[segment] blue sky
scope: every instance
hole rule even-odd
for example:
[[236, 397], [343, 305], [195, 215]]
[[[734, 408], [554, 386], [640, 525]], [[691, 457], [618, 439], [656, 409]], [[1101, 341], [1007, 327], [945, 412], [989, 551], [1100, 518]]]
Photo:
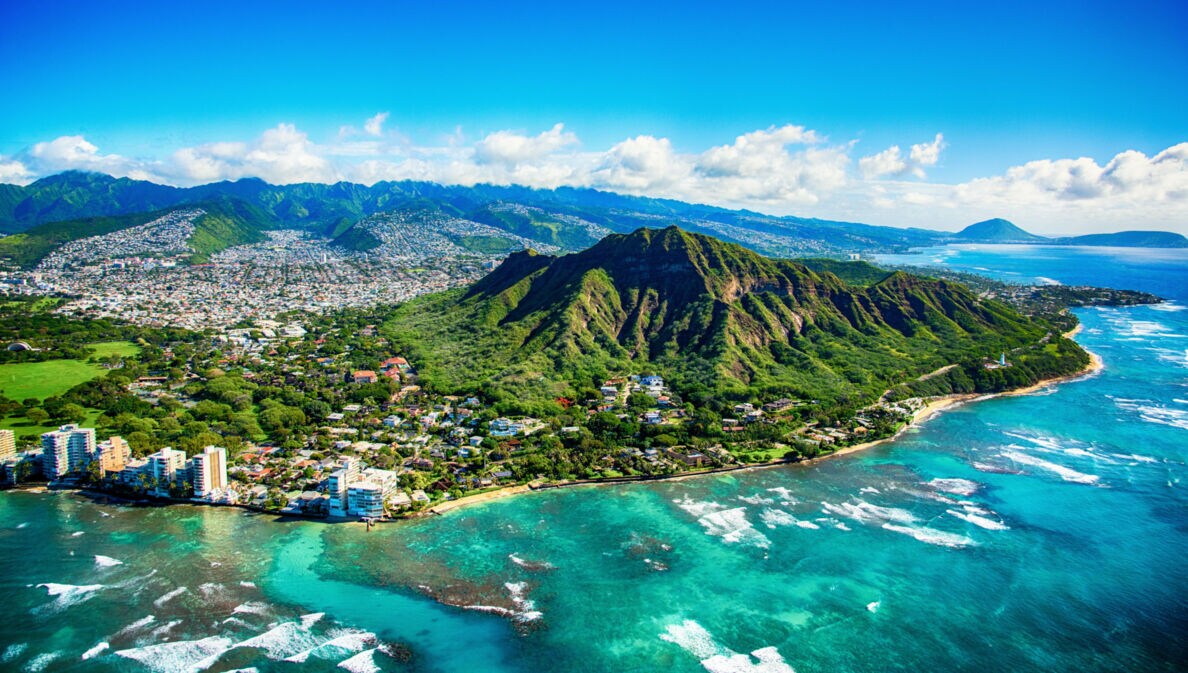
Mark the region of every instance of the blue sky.
[[[445, 181], [522, 181], [541, 186], [573, 184], [718, 202], [770, 211], [952, 228], [980, 215], [1000, 214], [1054, 231], [1093, 216], [1088, 228], [1107, 229], [1146, 223], [1167, 228], [1185, 219], [1182, 145], [1188, 135], [1188, 10], [1183, 2], [1117, 3], [674, 3], [670, 4], [476, 3], [25, 3], [5, 2], [0, 17], [0, 178], [23, 182], [65, 167], [93, 168], [180, 184], [257, 172], [274, 181], [423, 177]], [[1133, 165], [1126, 185], [1111, 181], [1110, 162], [1127, 151], [1142, 153], [1158, 183], [1135, 190]], [[1009, 171], [1039, 161], [1058, 162], [1028, 170], [1037, 186], [1019, 187]], [[1083, 158], [1096, 165], [1098, 185], [1073, 185], [1088, 165], [1058, 164]], [[733, 147], [732, 162], [707, 169], [707, 151]], [[812, 132], [767, 135], [739, 145], [738, 137], [791, 126]], [[476, 147], [491, 136], [514, 154], [483, 153]], [[895, 147], [903, 160], [864, 164], [860, 161]], [[765, 160], [786, 177], [777, 185], [759, 175]], [[908, 161], [912, 146], [931, 144], [922, 164]], [[1150, 201], [1153, 192], [1162, 206], [1134, 208], [1121, 201]], [[384, 112], [379, 134], [367, 132], [365, 122]], [[660, 146], [620, 145], [640, 137], [665, 142]], [[732, 170], [729, 186], [706, 182]], [[1020, 212], [999, 212], [1018, 200]]]

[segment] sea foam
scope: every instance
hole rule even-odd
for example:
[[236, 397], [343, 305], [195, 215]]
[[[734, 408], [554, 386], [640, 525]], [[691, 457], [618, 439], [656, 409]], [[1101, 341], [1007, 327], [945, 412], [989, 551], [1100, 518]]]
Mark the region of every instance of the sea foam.
[[171, 673], [198, 672], [206, 669], [234, 644], [230, 638], [219, 636], [212, 636], [203, 639], [190, 641], [177, 641], [115, 651], [118, 656], [136, 661], [155, 673]]
[[81, 660], [87, 660], [99, 655], [110, 648], [110, 644], [107, 642], [101, 642], [89, 649], [81, 655]]
[[795, 673], [792, 667], [788, 665], [775, 647], [766, 647], [755, 650], [748, 655], [738, 653], [717, 643], [713, 636], [694, 620], [686, 620], [679, 624], [669, 625], [659, 637], [663, 640], [677, 645], [699, 659], [702, 666], [711, 673]]
[[103, 567], [111, 567], [121, 565], [123, 564], [123, 562], [108, 556], [100, 555], [95, 555], [94, 559], [96, 566]]
[[1034, 467], [1056, 474], [1064, 481], [1086, 484], [1093, 484], [1099, 481], [1100, 476], [1085, 474], [1064, 466], [1059, 465], [1019, 451], [1009, 450], [1002, 452], [1002, 456], [1017, 463]]

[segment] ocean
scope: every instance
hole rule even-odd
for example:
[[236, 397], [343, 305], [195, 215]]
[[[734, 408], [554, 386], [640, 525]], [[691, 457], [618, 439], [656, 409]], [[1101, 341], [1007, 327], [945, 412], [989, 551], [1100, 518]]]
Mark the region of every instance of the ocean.
[[1104, 371], [1031, 394], [978, 401], [947, 411], [885, 445], [814, 463], [647, 484], [562, 489], [499, 500], [437, 517], [375, 527], [285, 521], [237, 510], [187, 506], [136, 508], [102, 505], [72, 493], [0, 493], [0, 586], [7, 614], [0, 624], [0, 670], [27, 671], [681, 671], [797, 673], [852, 671], [1181, 671], [1188, 667], [1188, 483], [1188, 251], [954, 245], [882, 260], [892, 263], [928, 263], [1015, 280], [1100, 285], [1151, 291], [1171, 300], [1159, 306], [1078, 310], [1085, 327], [1076, 339], [1105, 359]]

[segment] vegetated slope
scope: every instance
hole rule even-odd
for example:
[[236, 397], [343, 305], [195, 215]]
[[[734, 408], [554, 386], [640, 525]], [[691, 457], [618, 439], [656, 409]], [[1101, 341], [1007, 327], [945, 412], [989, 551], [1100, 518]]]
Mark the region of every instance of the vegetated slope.
[[1115, 233], [1094, 234], [1056, 239], [1057, 244], [1068, 245], [1122, 247], [1181, 248], [1188, 247], [1188, 238], [1178, 233], [1159, 231], [1124, 231]]
[[[1052, 329], [1045, 322], [1026, 318], [1001, 303], [980, 300], [962, 285], [895, 272], [864, 288], [852, 287], [830, 272], [816, 272], [801, 263], [762, 257], [742, 247], [672, 227], [610, 236], [584, 252], [553, 258], [528, 251], [513, 254], [499, 268], [469, 288], [421, 298], [396, 308], [383, 329], [418, 363], [424, 385], [455, 393], [478, 390], [505, 403], [546, 402], [558, 396], [582, 395], [610, 374], [656, 370], [668, 378], [687, 401], [793, 396], [845, 407], [873, 399], [890, 387], [952, 363], [968, 363], [972, 373], [984, 357], [1040, 343]], [[951, 382], [972, 389], [972, 380]]]
[[[0, 238], [0, 260], [24, 268], [32, 267], [57, 247], [74, 240], [107, 234], [148, 223], [178, 208], [168, 208], [163, 210], [125, 215], [86, 218], [39, 225], [24, 232]], [[275, 221], [261, 210], [242, 201], [226, 197], [221, 197], [200, 203], [188, 204], [186, 208], [199, 208], [206, 212], [195, 221], [195, 229], [188, 242], [195, 254], [192, 261], [205, 261], [212, 254], [228, 247], [263, 240], [263, 230], [274, 227]]]
[[1027, 232], [1010, 221], [1000, 218], [994, 218], [969, 225], [953, 236], [957, 239], [972, 242], [1005, 243], [1033, 242], [1038, 243], [1048, 241], [1047, 238]]

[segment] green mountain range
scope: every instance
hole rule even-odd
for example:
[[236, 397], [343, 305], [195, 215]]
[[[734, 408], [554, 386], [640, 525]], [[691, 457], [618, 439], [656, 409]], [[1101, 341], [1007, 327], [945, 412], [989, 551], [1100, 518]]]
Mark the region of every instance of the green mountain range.
[[[767, 256], [808, 257], [857, 252], [891, 252], [951, 242], [969, 242], [1186, 247], [1188, 238], [1169, 232], [1130, 232], [1051, 240], [1028, 233], [1001, 218], [977, 223], [956, 234], [916, 228], [907, 229], [796, 217], [778, 217], [662, 199], [621, 195], [589, 189], [539, 190], [515, 186], [444, 186], [423, 181], [380, 182], [370, 186], [349, 183], [272, 185], [255, 178], [181, 188], [87, 172], [67, 171], [24, 186], [0, 185], [0, 233], [20, 233], [52, 223], [60, 223], [56, 230], [73, 230], [71, 238], [95, 235], [171, 208], [213, 202], [239, 202], [255, 208], [270, 227], [303, 229], [327, 237], [345, 249], [365, 251], [380, 244], [368, 228], [368, 217], [394, 215], [434, 228], [444, 218], [490, 227], [491, 233], [456, 241], [462, 248], [482, 254], [498, 254], [521, 247], [522, 238], [549, 249], [579, 250], [592, 245], [608, 233], [626, 233], [641, 227], [660, 228], [672, 225], [745, 246]], [[11, 258], [34, 259], [44, 255], [44, 250], [11, 251], [20, 238], [8, 241]]]
[[974, 390], [982, 359], [1004, 352], [1035, 352], [1034, 372], [1021, 360], [1018, 375], [1037, 378], [1061, 367], [1074, 369], [1084, 352], [1058, 336], [1045, 321], [1024, 317], [1005, 305], [980, 299], [962, 285], [896, 272], [877, 279], [861, 266], [852, 274], [871, 282], [865, 286], [849, 285], [829, 270], [815, 271], [800, 263], [763, 257], [738, 245], [671, 227], [661, 230], [641, 229], [625, 235], [612, 235], [583, 252], [556, 257], [526, 251], [512, 254], [499, 268], [469, 288], [419, 298], [398, 307], [384, 325], [384, 332], [417, 361], [424, 385], [449, 392], [480, 392], [508, 404], [547, 404], [556, 397], [582, 396], [606, 377], [627, 372], [663, 374], [688, 401], [767, 399], [789, 396], [848, 407], [873, 400], [889, 388], [951, 364], [966, 365], [949, 384]]

